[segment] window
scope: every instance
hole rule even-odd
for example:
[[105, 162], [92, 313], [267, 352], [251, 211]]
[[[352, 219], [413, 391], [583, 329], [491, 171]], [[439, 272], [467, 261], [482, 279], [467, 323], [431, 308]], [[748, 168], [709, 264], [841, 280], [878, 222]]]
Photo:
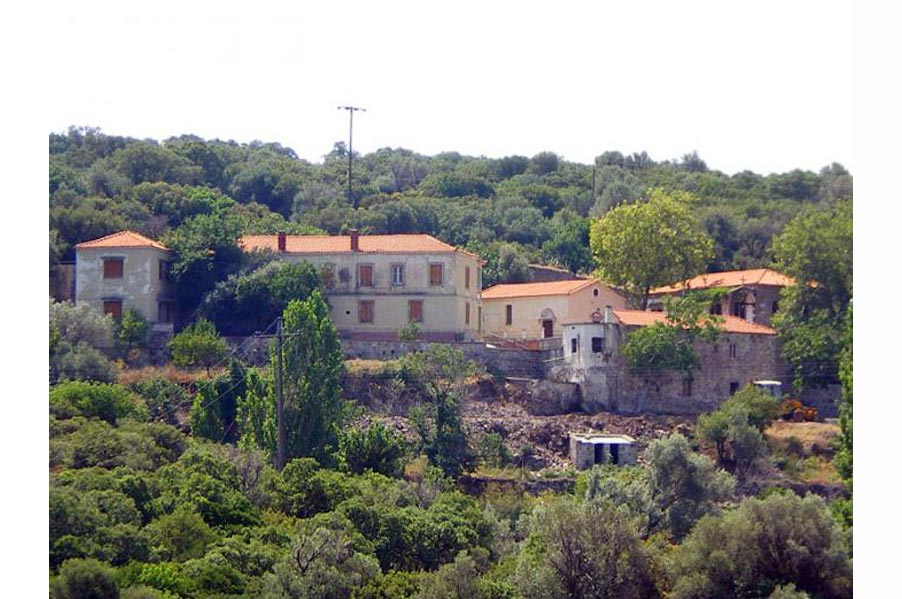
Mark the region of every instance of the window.
[[124, 258], [103, 258], [103, 279], [118, 279], [123, 278], [124, 266]]
[[739, 383], [737, 382], [730, 382], [730, 388], [729, 393], [731, 396], [738, 392], [739, 388]]
[[404, 286], [404, 264], [391, 264], [391, 282], [392, 286]]
[[592, 337], [591, 341], [592, 345], [592, 353], [598, 353], [604, 351], [604, 337]]
[[158, 263], [158, 273], [160, 281], [169, 281], [170, 264], [167, 260], [160, 260]]
[[722, 315], [722, 305], [718, 302], [713, 304], [712, 305], [710, 311], [709, 309], [710, 314], [715, 315]]
[[736, 358], [737, 356], [737, 349], [736, 344], [730, 342], [729, 346], [729, 350], [730, 358]]
[[731, 310], [731, 314], [734, 316], [745, 319], [746, 317], [746, 303], [737, 302], [732, 304]]
[[513, 315], [513, 306], [509, 304], [507, 305], [506, 306], [506, 325], [512, 325]]
[[578, 347], [578, 339], [576, 338], [572, 338], [571, 341], [571, 353], [573, 354], [577, 353]]
[[373, 323], [374, 319], [374, 300], [363, 300], [359, 302], [359, 323]]
[[443, 285], [443, 266], [441, 263], [429, 264], [430, 282], [430, 286], [439, 286]]
[[772, 304], [772, 314], [776, 314], [778, 310], [779, 305], [778, 307], [779, 302], [778, 301], [774, 301]]
[[470, 288], [470, 267], [468, 266], [466, 267], [465, 268], [465, 288], [468, 289]]
[[115, 320], [120, 320], [122, 316], [122, 300], [103, 300], [103, 310], [104, 314], [108, 314], [112, 315]]
[[408, 304], [408, 320], [412, 322], [423, 323], [423, 300], [410, 300]]
[[373, 265], [369, 264], [358, 265], [358, 287], [369, 287], [373, 286]]
[[598, 297], [599, 293], [599, 291], [596, 287], [594, 290], [593, 288], [593, 295], [594, 297]]
[[158, 322], [163, 323], [172, 323], [175, 319], [175, 302], [166, 300], [158, 302]]
[[465, 305], [465, 325], [469, 325], [470, 323], [470, 315], [471, 309], [470, 304], [468, 301]]
[[692, 379], [684, 379], [682, 383], [682, 394], [684, 397], [688, 397], [692, 396]]

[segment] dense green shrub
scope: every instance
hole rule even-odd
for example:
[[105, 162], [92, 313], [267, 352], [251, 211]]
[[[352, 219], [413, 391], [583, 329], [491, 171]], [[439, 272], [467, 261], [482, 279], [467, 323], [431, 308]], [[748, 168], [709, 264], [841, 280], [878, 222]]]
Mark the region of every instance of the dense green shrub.
[[842, 531], [822, 498], [812, 495], [802, 498], [790, 493], [773, 494], [765, 499], [747, 499], [735, 510], [704, 518], [674, 552], [672, 572], [675, 582], [672, 596], [676, 599], [737, 596], [766, 598], [781, 585], [794, 584], [799, 590], [824, 599], [851, 597], [851, 558]]
[[382, 422], [376, 421], [365, 428], [361, 427], [354, 427], [343, 433], [339, 440], [339, 448], [340, 460], [351, 473], [360, 474], [367, 470], [388, 475], [393, 475], [397, 473], [400, 467], [400, 460], [405, 452], [405, 442], [403, 436], [396, 434]]
[[151, 418], [169, 424], [176, 424], [176, 414], [178, 410], [187, 400], [187, 394], [182, 386], [162, 376], [156, 376], [131, 384], [130, 389], [143, 397]]
[[59, 576], [51, 581], [51, 596], [55, 599], [118, 599], [120, 595], [115, 581], [113, 569], [106, 564], [94, 559], [72, 559], [67, 561], [61, 566]]
[[228, 349], [226, 342], [220, 337], [213, 323], [205, 319], [200, 319], [173, 337], [168, 346], [170, 351], [173, 363], [179, 367], [204, 367], [209, 368], [223, 359]]
[[115, 426], [119, 418], [126, 417], [145, 419], [147, 415], [146, 407], [136, 396], [120, 385], [79, 381], [71, 381], [54, 386], [50, 391], [50, 413], [57, 418], [70, 418], [74, 416], [83, 416], [87, 418], [98, 418]]

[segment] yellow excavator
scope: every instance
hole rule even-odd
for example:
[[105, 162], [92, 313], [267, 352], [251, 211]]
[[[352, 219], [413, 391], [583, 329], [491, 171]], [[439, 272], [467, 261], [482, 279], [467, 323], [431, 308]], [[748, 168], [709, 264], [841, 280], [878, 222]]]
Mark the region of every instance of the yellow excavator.
[[782, 389], [782, 382], [773, 380], [759, 380], [751, 382], [754, 386], [764, 391], [780, 402], [779, 415], [784, 420], [798, 422], [807, 422], [816, 421], [818, 416], [817, 409], [813, 407], [807, 406], [797, 399], [790, 397], [784, 397]]

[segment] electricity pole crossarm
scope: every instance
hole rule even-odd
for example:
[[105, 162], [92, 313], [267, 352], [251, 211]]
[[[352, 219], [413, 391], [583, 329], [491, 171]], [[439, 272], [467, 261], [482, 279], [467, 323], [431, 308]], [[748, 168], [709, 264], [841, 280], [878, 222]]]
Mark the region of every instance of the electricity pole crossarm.
[[353, 148], [353, 115], [355, 111], [366, 111], [365, 108], [350, 106], [338, 106], [339, 110], [343, 109], [349, 111], [349, 138], [348, 155], [349, 159], [348, 172], [348, 199], [352, 203], [355, 210], [358, 208], [359, 202], [353, 197], [352, 188], [352, 170]]

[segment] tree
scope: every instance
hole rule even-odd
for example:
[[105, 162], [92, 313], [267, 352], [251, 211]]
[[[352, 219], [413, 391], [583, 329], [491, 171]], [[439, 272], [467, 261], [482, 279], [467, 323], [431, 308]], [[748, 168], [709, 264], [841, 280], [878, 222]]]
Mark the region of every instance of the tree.
[[106, 564], [94, 559], [72, 559], [66, 561], [61, 567], [59, 576], [51, 582], [51, 596], [55, 599], [119, 599], [119, 591], [114, 578], [114, 570]]
[[702, 230], [697, 220], [690, 210], [691, 196], [680, 192], [667, 193], [660, 189], [653, 189], [647, 200], [616, 207], [592, 224], [590, 231], [590, 245], [597, 264], [600, 279], [610, 284], [623, 287], [632, 300], [645, 310], [650, 290], [655, 287], [687, 279], [701, 271], [713, 255], [712, 242]]
[[[578, 217], [573, 218], [572, 212], [569, 219], [557, 221], [562, 222], [555, 230], [553, 237], [543, 245], [542, 249], [544, 254], [552, 261], [564, 266], [573, 274], [588, 272], [592, 267], [593, 263], [591, 253], [589, 249], [589, 220]], [[570, 210], [558, 212], [562, 215]]]
[[365, 540], [354, 528], [350, 522], [336, 514], [324, 514], [306, 521], [300, 527], [300, 533], [292, 543], [290, 554], [277, 564], [272, 574], [267, 574], [265, 580], [267, 597], [291, 597], [301, 599], [349, 599], [353, 589], [360, 587], [380, 572], [377, 560], [362, 551]]
[[213, 321], [219, 330], [228, 335], [248, 335], [267, 329], [282, 313], [291, 300], [305, 300], [312, 290], [321, 285], [319, 271], [307, 262], [295, 263], [273, 260], [246, 274], [234, 274], [216, 284], [215, 288], [206, 295], [199, 309], [200, 315]]
[[150, 325], [146, 318], [134, 309], [128, 309], [123, 314], [121, 319], [116, 324], [115, 333], [117, 342], [122, 345], [125, 355], [125, 360], [131, 360], [132, 349], [140, 349], [146, 347], [150, 329]]
[[467, 440], [466, 429], [460, 414], [460, 402], [466, 380], [481, 371], [474, 361], [468, 360], [459, 349], [443, 344], [432, 344], [426, 351], [406, 355], [401, 358], [401, 367], [413, 384], [426, 395], [428, 402], [426, 406], [412, 415], [420, 437], [420, 448], [425, 452], [431, 463], [441, 469], [446, 476], [455, 477], [475, 465], [475, 458]]
[[828, 210], [807, 209], [790, 221], [781, 235], [773, 240], [774, 267], [795, 279], [796, 285], [782, 289], [780, 301], [780, 312], [774, 316], [773, 323], [783, 341], [783, 354], [794, 368], [794, 385], [797, 390], [838, 382], [838, 363], [847, 337], [844, 333], [845, 317], [853, 295], [852, 226], [852, 201], [840, 201]]
[[205, 319], [200, 319], [173, 337], [168, 346], [171, 354], [173, 363], [180, 367], [206, 367], [209, 373], [210, 367], [222, 360], [228, 350], [227, 344], [219, 335], [213, 323]]
[[647, 598], [659, 596], [654, 579], [652, 561], [643, 546], [627, 510], [607, 500], [579, 503], [566, 499], [560, 499], [533, 515], [531, 526], [532, 532], [519, 556], [516, 576], [518, 588], [525, 598], [571, 599], [597, 597]]
[[665, 526], [675, 540], [681, 539], [689, 532], [696, 521], [704, 515], [716, 512], [719, 504], [732, 496], [735, 481], [729, 474], [716, 468], [715, 464], [707, 457], [692, 451], [686, 438], [679, 434], [674, 434], [669, 437], [653, 441], [646, 450], [645, 458], [649, 466], [648, 477], [651, 493], [662, 515], [661, 524]]
[[[343, 356], [337, 330], [330, 318], [328, 306], [319, 290], [314, 290], [305, 301], [291, 300], [283, 313], [283, 333], [285, 337], [283, 348], [284, 371], [283, 388], [285, 403], [283, 418], [286, 433], [285, 452], [286, 460], [296, 457], [312, 457], [325, 464], [331, 463], [333, 450], [337, 449], [339, 432], [346, 418], [346, 407], [341, 395], [341, 379], [344, 367]], [[272, 356], [273, 367], [277, 367], [277, 355]]]
[[243, 263], [244, 255], [237, 242], [241, 231], [241, 220], [231, 211], [224, 210], [210, 214], [202, 214], [191, 217], [164, 237], [164, 243], [176, 253], [170, 272], [177, 290], [180, 309], [185, 317], [190, 317], [200, 304], [204, 295], [228, 275], [238, 271]]
[[677, 599], [713, 597], [768, 597], [780, 587], [791, 583], [800, 591], [828, 599], [852, 596], [851, 581], [852, 572], [850, 555], [841, 530], [823, 499], [812, 494], [802, 498], [790, 493], [772, 495], [765, 499], [747, 499], [736, 509], [718, 516], [703, 518], [673, 555], [674, 588], [671, 596]]
[[360, 474], [367, 470], [391, 476], [398, 472], [401, 458], [404, 454], [404, 438], [395, 433], [379, 420], [366, 427], [354, 427], [342, 434], [339, 440], [339, 451], [341, 460], [351, 473]]
[[639, 328], [629, 332], [621, 349], [630, 371], [644, 377], [652, 383], [658, 375], [668, 370], [682, 372], [685, 377], [691, 378], [694, 370], [698, 368], [698, 361], [694, 346], [696, 342], [708, 342], [716, 340], [719, 335], [718, 327], [723, 319], [708, 313], [709, 307], [716, 297], [718, 292], [696, 291], [677, 297], [665, 298], [666, 321]]

